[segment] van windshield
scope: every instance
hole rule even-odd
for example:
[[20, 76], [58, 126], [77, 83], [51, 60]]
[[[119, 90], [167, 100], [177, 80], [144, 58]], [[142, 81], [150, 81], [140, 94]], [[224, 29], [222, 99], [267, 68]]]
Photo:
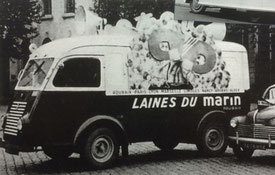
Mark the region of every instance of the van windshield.
[[30, 60], [26, 66], [24, 72], [19, 81], [18, 86], [21, 87], [33, 87], [37, 88], [41, 87], [42, 84], [52, 64], [54, 59], [52, 58], [42, 58], [44, 59], [40, 59]]

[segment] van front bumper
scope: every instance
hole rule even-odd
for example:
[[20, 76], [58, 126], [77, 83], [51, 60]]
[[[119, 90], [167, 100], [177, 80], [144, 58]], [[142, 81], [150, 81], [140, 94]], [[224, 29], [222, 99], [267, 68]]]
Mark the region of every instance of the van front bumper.
[[2, 138], [0, 136], [0, 148], [4, 148], [4, 142]]
[[6, 149], [5, 150], [5, 152], [10, 154], [17, 155], [20, 153], [18, 152], [31, 152], [35, 150], [34, 147], [30, 146], [26, 146], [14, 144], [7, 142], [2, 138], [0, 136], [0, 148]]
[[11, 154], [18, 155], [20, 148], [19, 146], [8, 144], [2, 139], [4, 138], [0, 138], [0, 148], [6, 149], [5, 150], [5, 152]]

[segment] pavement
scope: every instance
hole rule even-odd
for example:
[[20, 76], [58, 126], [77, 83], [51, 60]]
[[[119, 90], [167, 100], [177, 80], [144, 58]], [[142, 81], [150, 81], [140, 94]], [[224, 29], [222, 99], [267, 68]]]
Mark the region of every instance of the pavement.
[[249, 175], [253, 174], [266, 175], [274, 175], [275, 169], [275, 160], [274, 151], [257, 151], [251, 160], [243, 161], [238, 160], [233, 154], [231, 149], [227, 149], [226, 153], [221, 157], [216, 157], [210, 158], [201, 156], [194, 145], [190, 144], [179, 144], [174, 151], [167, 153], [163, 153], [150, 142], [132, 144], [129, 148], [129, 158], [127, 159], [120, 157], [112, 168], [104, 170], [95, 170], [91, 167], [88, 166], [81, 161], [78, 154], [73, 154], [69, 159], [61, 161], [54, 161], [47, 157], [43, 152], [29, 153], [21, 153], [17, 156], [6, 154], [3, 149], [0, 149], [0, 175], [23, 175], [27, 174], [32, 175], [44, 174], [73, 175], [129, 175], [183, 175], [234, 175]]

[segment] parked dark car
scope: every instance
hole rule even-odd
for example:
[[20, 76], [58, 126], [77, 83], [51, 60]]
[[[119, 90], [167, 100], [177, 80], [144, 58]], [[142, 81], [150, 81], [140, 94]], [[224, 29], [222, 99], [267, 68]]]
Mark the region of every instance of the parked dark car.
[[258, 108], [250, 112], [245, 116], [237, 116], [231, 119], [230, 124], [229, 133], [229, 137], [230, 145], [233, 149], [234, 154], [241, 159], [246, 159], [251, 157], [254, 151], [254, 150], [258, 149], [262, 150], [269, 149], [275, 149], [275, 84], [266, 89], [263, 95], [261, 100], [258, 101]]

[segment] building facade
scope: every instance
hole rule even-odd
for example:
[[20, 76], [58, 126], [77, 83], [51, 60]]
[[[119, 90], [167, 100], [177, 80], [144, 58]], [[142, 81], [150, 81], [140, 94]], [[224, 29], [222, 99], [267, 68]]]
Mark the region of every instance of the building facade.
[[43, 15], [41, 24], [39, 26], [39, 36], [34, 39], [33, 42], [38, 46], [39, 46], [50, 41], [62, 38], [75, 36], [77, 31], [76, 30], [77, 27], [75, 21], [76, 14], [79, 7], [85, 8], [87, 10], [91, 12], [93, 12], [94, 6], [94, 0], [40, 0], [39, 4], [40, 3], [42, 7], [42, 15]]
[[275, 83], [275, 26], [269, 25], [243, 25], [227, 24], [227, 34], [225, 40], [233, 42], [239, 43], [245, 46], [248, 52], [249, 67], [250, 73], [251, 96], [255, 101], [260, 98], [263, 91], [270, 85]]
[[[94, 7], [94, 0], [39, 0], [39, 4], [41, 5], [41, 10], [42, 18], [41, 22], [38, 27], [39, 35], [30, 42], [35, 43], [38, 47], [46, 43], [60, 38], [71, 37], [77, 35], [77, 26], [76, 19], [76, 14], [78, 9], [85, 9], [84, 13], [93, 13]], [[17, 81], [17, 76], [21, 69], [23, 68], [25, 60], [18, 60], [11, 58], [10, 61], [10, 89], [13, 89]], [[84, 15], [82, 21], [87, 20]], [[83, 14], [86, 15], [88, 14]]]

